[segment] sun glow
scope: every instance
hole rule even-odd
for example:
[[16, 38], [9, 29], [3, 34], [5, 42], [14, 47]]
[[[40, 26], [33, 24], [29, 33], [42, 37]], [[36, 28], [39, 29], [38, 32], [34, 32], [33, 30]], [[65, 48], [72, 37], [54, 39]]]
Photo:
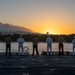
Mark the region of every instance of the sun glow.
[[47, 33], [48, 32], [50, 34], [59, 34], [54, 30], [46, 30], [42, 33]]

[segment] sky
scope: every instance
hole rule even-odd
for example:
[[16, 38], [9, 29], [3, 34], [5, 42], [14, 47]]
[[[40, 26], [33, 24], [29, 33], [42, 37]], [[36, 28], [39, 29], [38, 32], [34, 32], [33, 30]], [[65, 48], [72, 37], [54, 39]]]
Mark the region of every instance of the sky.
[[0, 22], [7, 23], [14, 25], [21, 26], [28, 28], [34, 31], [35, 32], [44, 33], [44, 34], [48, 32], [51, 34], [71, 34], [75, 33], [75, 0], [0, 0]]

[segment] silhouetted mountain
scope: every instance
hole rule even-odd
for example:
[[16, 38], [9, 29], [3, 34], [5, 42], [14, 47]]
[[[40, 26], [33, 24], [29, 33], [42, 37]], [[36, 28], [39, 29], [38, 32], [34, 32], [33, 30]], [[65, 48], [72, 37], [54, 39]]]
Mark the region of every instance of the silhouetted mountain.
[[17, 34], [21, 33], [24, 34], [27, 33], [25, 34], [30, 33], [34, 33], [32, 30], [24, 27], [16, 26], [5, 23], [0, 22], [0, 33], [3, 33], [1, 34], [6, 33], [19, 33]]

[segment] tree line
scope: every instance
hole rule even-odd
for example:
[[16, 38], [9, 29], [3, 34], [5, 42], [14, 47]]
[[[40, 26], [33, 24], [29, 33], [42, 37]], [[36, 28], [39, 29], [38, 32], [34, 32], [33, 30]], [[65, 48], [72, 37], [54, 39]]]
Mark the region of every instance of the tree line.
[[[53, 40], [53, 42], [57, 42], [57, 40], [60, 36], [64, 38], [66, 43], [67, 41], [68, 43], [72, 42], [73, 36], [75, 36], [75, 34], [63, 35], [65, 34], [61, 35], [56, 35], [58, 34], [54, 35], [53, 34], [51, 35], [50, 36]], [[24, 38], [26, 42], [31, 42], [34, 37], [35, 34], [29, 34], [21, 36]], [[36, 35], [40, 42], [45, 42], [47, 37], [48, 37], [48, 35], [46, 34], [36, 34]], [[19, 37], [20, 34], [14, 34], [9, 36], [11, 37], [13, 42], [16, 42]], [[3, 42], [4, 42], [4, 39], [9, 35], [0, 35], [0, 41]]]

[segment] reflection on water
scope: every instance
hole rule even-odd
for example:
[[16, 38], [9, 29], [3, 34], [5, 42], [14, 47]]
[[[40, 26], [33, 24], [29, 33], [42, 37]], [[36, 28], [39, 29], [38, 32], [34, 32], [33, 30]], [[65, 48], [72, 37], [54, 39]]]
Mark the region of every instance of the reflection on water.
[[[47, 44], [43, 42], [40, 42], [38, 45], [38, 50], [40, 54], [43, 50], [47, 50]], [[72, 43], [64, 43], [64, 51], [68, 51], [72, 52]], [[18, 43], [16, 42], [12, 42], [11, 44], [11, 48], [12, 52], [17, 52], [18, 50]], [[30, 55], [32, 53], [32, 49], [33, 49], [32, 45], [34, 45], [30, 42], [26, 42], [25, 41], [24, 46], [30, 47], [29, 48]], [[4, 42], [0, 42], [0, 52], [5, 52], [5, 43]], [[58, 51], [58, 43], [53, 43], [52, 46], [52, 50], [54, 51]]]

